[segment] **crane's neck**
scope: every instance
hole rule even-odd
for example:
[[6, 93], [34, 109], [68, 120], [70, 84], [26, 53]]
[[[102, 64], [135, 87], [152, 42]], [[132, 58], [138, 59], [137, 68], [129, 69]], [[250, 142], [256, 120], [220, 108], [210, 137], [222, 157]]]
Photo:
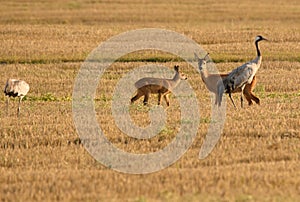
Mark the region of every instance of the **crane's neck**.
[[260, 41], [256, 41], [255, 44], [257, 52], [257, 56], [260, 57], [261, 55], [261, 53], [259, 49], [258, 42]]
[[261, 53], [259, 49], [258, 42], [260, 41], [256, 41], [255, 44], [257, 52], [257, 56], [255, 60], [253, 61], [256, 63], [260, 66], [262, 59]]

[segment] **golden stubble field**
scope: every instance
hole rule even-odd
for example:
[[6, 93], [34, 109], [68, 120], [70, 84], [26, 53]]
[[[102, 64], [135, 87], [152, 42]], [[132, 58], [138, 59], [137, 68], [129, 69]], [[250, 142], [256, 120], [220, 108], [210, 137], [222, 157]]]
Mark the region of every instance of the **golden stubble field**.
[[[161, 1], [144, 2], [134, 1], [41, 1], [12, 1], [2, 2], [0, 8], [0, 77], [3, 88], [7, 78], [12, 77], [26, 80], [32, 88], [22, 106], [21, 118], [16, 117], [17, 101], [10, 103], [9, 116], [5, 110], [5, 96], [1, 94], [0, 129], [0, 200], [5, 201], [52, 201], [57, 200], [82, 201], [299, 201], [300, 191], [300, 128], [300, 81], [300, 5], [298, 1], [233, 1]], [[143, 175], [132, 175], [120, 173], [107, 168], [92, 158], [81, 144], [72, 119], [72, 94], [74, 82], [81, 65], [88, 54], [102, 42], [119, 33], [137, 28], [162, 28], [176, 31], [198, 42], [211, 56], [220, 72], [227, 72], [234, 68], [255, 57], [254, 36], [261, 34], [270, 40], [260, 44], [263, 57], [263, 64], [257, 74], [258, 83], [254, 93], [261, 99], [261, 105], [247, 106], [243, 109], [234, 110], [227, 97], [227, 114], [223, 132], [220, 140], [211, 154], [204, 160], [198, 160], [199, 150], [205, 137], [210, 120], [210, 96], [203, 83], [198, 72], [185, 62], [179, 61], [173, 56], [152, 51], [129, 54], [115, 64], [102, 76], [95, 99], [95, 107], [98, 121], [110, 141], [116, 146], [126, 151], [136, 153], [147, 153], [160, 150], [171, 142], [180, 126], [180, 109], [175, 97], [171, 97], [171, 106], [165, 111], [168, 116], [166, 125], [160, 134], [148, 140], [139, 140], [126, 136], [115, 126], [111, 111], [111, 106], [114, 87], [128, 71], [143, 65], [157, 64], [172, 68], [176, 64], [180, 65], [195, 93], [198, 100], [201, 118], [197, 136], [190, 149], [175, 164], [159, 172]], [[142, 107], [142, 98], [130, 108], [130, 114], [137, 125], [145, 126], [149, 124], [148, 107]], [[156, 105], [156, 96], [150, 96], [151, 105]], [[239, 104], [239, 95], [234, 95], [235, 102]]]

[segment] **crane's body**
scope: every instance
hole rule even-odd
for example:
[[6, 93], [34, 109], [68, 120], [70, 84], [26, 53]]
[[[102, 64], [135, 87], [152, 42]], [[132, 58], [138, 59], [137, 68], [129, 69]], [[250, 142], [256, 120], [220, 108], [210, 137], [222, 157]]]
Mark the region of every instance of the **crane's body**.
[[[255, 75], [260, 66], [261, 62], [261, 57], [260, 57], [253, 60], [235, 69], [231, 72], [229, 74], [227, 78], [229, 80], [233, 82], [233, 83], [232, 87], [237, 88], [241, 87], [246, 84], [250, 84], [252, 82], [253, 78]], [[258, 58], [258, 62], [257, 60]]]
[[18, 112], [18, 117], [20, 114], [20, 104], [22, 100], [27, 94], [29, 90], [30, 89], [29, 84], [22, 80], [14, 79], [8, 79], [5, 85], [4, 92], [5, 96], [7, 96], [7, 111], [8, 113], [9, 98], [12, 97], [19, 97]]
[[[236, 107], [234, 102], [231, 96], [231, 93], [235, 91], [235, 89], [240, 88], [242, 88], [242, 93], [246, 85], [252, 83], [253, 79], [261, 65], [262, 59], [262, 57], [258, 46], [258, 42], [262, 40], [267, 40], [261, 36], [257, 36], [255, 42], [257, 52], [257, 56], [254, 60], [250, 61], [235, 69], [231, 71], [227, 77], [223, 79], [218, 82], [217, 90], [218, 90], [217, 96], [218, 96], [217, 102], [220, 106], [221, 105], [223, 93], [228, 93], [231, 100], [234, 106], [235, 107]], [[243, 108], [243, 94], [241, 94], [241, 105]]]

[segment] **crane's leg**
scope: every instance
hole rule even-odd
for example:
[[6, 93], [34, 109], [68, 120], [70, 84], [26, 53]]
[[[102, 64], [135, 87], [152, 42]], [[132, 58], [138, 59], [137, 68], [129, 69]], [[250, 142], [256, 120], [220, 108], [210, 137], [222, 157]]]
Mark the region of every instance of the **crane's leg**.
[[229, 96], [232, 102], [235, 109], [236, 109], [236, 106], [232, 98], [231, 93], [229, 93]]
[[18, 118], [20, 115], [20, 106], [22, 98], [21, 96], [19, 99], [18, 108], [18, 112], [17, 110], [18, 114]]
[[241, 108], [243, 108], [243, 96], [242, 94], [240, 98], [241, 102]]
[[241, 104], [241, 108], [243, 108], [243, 94], [245, 86], [244, 84], [241, 89], [241, 98], [240, 96]]
[[6, 107], [6, 112], [8, 116], [9, 114], [9, 98], [10, 100], [9, 96], [7, 96]]

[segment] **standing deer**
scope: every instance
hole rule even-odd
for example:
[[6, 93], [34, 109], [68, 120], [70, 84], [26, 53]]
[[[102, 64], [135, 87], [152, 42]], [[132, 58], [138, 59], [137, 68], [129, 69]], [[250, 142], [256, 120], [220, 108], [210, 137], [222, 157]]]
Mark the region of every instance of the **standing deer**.
[[[225, 78], [229, 75], [228, 73], [214, 74], [210, 74], [207, 69], [207, 65], [208, 57], [209, 53], [207, 53], [203, 59], [199, 58], [199, 56], [195, 53], [194, 52], [195, 58], [198, 62], [198, 66], [202, 80], [206, 86], [209, 91], [215, 94], [216, 99], [215, 100], [215, 104], [217, 104], [217, 87], [218, 81]], [[243, 93], [248, 102], [249, 106], [253, 104], [252, 99], [255, 103], [260, 104], [260, 99], [253, 94], [253, 91], [257, 82], [255, 75], [251, 83], [246, 85], [243, 91]], [[236, 88], [235, 90], [230, 93], [237, 93], [242, 91], [242, 89], [240, 88]]]
[[10, 97], [19, 97], [18, 110], [18, 116], [20, 116], [20, 106], [21, 102], [24, 97], [28, 93], [29, 89], [30, 89], [29, 84], [22, 80], [12, 79], [8, 79], [5, 86], [4, 91], [4, 92], [7, 97], [7, 102], [6, 109], [7, 107], [7, 112], [8, 114], [8, 109], [9, 101]]
[[[223, 80], [218, 82], [218, 86], [217, 87], [218, 91], [217, 96], [217, 102], [219, 106], [221, 105], [223, 93], [228, 93], [231, 100], [234, 106], [235, 106], [235, 104], [231, 96], [231, 92], [232, 94], [236, 89], [240, 88], [244, 90], [247, 84], [251, 84], [256, 74], [256, 73], [260, 67], [261, 66], [262, 58], [259, 48], [258, 43], [263, 40], [268, 40], [259, 35], [255, 39], [255, 44], [257, 53], [257, 57], [254, 59], [236, 68], [230, 72], [228, 76], [223, 79]], [[241, 94], [241, 105], [243, 108], [243, 94]]]
[[158, 105], [162, 104], [161, 103], [161, 99], [162, 95], [166, 103], [168, 107], [170, 105], [169, 98], [169, 94], [170, 94], [172, 89], [173, 89], [179, 84], [181, 80], [186, 80], [187, 78], [184, 74], [179, 72], [179, 66], [174, 65], [174, 69], [176, 73], [172, 79], [146, 77], [139, 80], [135, 83], [135, 87], [137, 88], [137, 92], [135, 96], [131, 98], [131, 103], [133, 103], [141, 97], [144, 96], [143, 102], [145, 106], [148, 102], [149, 96], [151, 94], [158, 94]]

